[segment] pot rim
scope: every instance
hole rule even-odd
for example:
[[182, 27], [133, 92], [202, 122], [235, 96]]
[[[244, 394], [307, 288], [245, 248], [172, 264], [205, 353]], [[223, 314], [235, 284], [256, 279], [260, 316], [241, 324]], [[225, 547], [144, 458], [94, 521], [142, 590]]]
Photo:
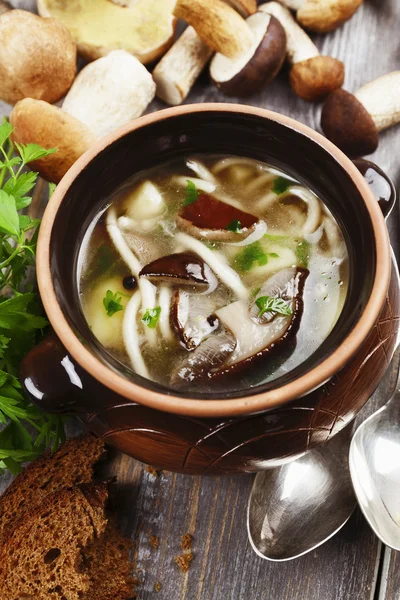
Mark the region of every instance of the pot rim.
[[[251, 414], [275, 408], [310, 392], [327, 381], [343, 367], [358, 349], [376, 322], [383, 306], [389, 285], [391, 265], [390, 260], [390, 242], [385, 222], [377, 201], [362, 175], [348, 157], [322, 135], [292, 118], [264, 109], [243, 105], [219, 103], [206, 103], [168, 108], [139, 118], [96, 142], [69, 170], [58, 185], [45, 210], [40, 229], [37, 250], [37, 276], [39, 289], [44, 307], [54, 330], [72, 357], [89, 373], [105, 386], [128, 399], [154, 409], [184, 415], [208, 418]], [[59, 208], [71, 185], [85, 167], [104, 149], [131, 132], [155, 122], [182, 115], [202, 112], [216, 112], [248, 114], [275, 121], [310, 138], [336, 159], [353, 181], [364, 201], [370, 217], [376, 245], [376, 264], [380, 266], [376, 271], [370, 296], [361, 316], [352, 330], [337, 348], [319, 364], [298, 378], [286, 384], [259, 394], [233, 399], [199, 399], [177, 397], [172, 394], [152, 391], [128, 380], [106, 365], [86, 348], [74, 333], [61, 309], [56, 296], [50, 268], [50, 245], [53, 225]]]

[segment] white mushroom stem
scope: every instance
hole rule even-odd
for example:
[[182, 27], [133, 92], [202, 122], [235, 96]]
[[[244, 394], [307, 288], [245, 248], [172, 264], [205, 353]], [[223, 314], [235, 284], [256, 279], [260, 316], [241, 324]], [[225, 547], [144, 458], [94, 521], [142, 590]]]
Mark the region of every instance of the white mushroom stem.
[[197, 189], [203, 191], [207, 193], [212, 193], [216, 189], [216, 185], [208, 181], [198, 178], [189, 177], [183, 176], [173, 176], [172, 182], [184, 187], [186, 187], [189, 180], [195, 185]]
[[190, 159], [186, 161], [187, 167], [193, 171], [202, 179], [210, 182], [215, 185], [217, 185], [217, 180], [208, 168], [204, 164], [196, 160]]
[[282, 0], [282, 3], [290, 9], [296, 11], [300, 9], [303, 4], [304, 4], [305, 0]]
[[209, 48], [230, 58], [234, 58], [239, 56], [249, 50], [252, 45], [253, 39], [252, 33], [245, 20], [232, 8], [221, 0], [178, 0], [174, 12], [175, 16], [181, 18], [194, 27], [198, 35]]
[[371, 116], [379, 132], [400, 122], [400, 71], [394, 71], [378, 78], [362, 86], [354, 95]]
[[166, 103], [172, 105], [177, 105], [184, 101], [198, 77], [208, 62], [212, 54], [212, 50], [203, 42], [196, 32], [193, 27], [189, 26], [157, 65], [153, 72], [153, 78], [157, 86], [157, 96]]
[[103, 57], [89, 64], [81, 71], [64, 100], [62, 108], [68, 113], [87, 125], [98, 137], [102, 137], [121, 126], [142, 115], [148, 105], [154, 99], [156, 87], [151, 75], [139, 60], [124, 50], [116, 50]]
[[191, 250], [200, 256], [209, 266], [224, 284], [228, 287], [236, 294], [238, 298], [244, 300], [248, 298], [249, 293], [238, 275], [227, 263], [224, 257], [218, 252], [210, 249], [200, 241], [180, 231], [175, 237], [176, 242], [181, 244], [185, 249]]
[[321, 221], [321, 212], [320, 203], [317, 197], [312, 192], [301, 186], [291, 186], [287, 191], [285, 195], [281, 195], [279, 199], [284, 199], [286, 196], [295, 195], [308, 205], [307, 219], [303, 227], [303, 234], [309, 234], [314, 232], [318, 227]]
[[160, 331], [164, 339], [169, 342], [173, 340], [174, 338], [173, 332], [171, 327], [170, 316], [171, 305], [172, 297], [172, 292], [170, 287], [164, 285], [160, 287], [158, 302], [161, 309], [159, 324]]
[[259, 6], [259, 10], [273, 16], [279, 20], [285, 31], [287, 39], [287, 59], [293, 66], [293, 64], [319, 56], [320, 54], [317, 48], [305, 31], [301, 28], [295, 20], [290, 12], [281, 4], [277, 2], [269, 2]]
[[140, 292], [135, 292], [126, 307], [123, 322], [123, 338], [126, 351], [130, 359], [133, 368], [136, 373], [144, 377], [149, 378], [148, 370], [143, 358], [140, 348], [139, 334], [137, 326], [137, 316], [141, 301]]

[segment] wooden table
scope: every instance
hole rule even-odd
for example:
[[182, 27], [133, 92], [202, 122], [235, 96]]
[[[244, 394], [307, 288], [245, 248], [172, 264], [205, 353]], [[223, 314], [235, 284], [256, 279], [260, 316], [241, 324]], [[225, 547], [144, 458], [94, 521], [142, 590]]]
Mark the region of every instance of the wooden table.
[[[258, 558], [250, 548], [246, 530], [246, 508], [253, 477], [248, 476], [216, 478], [182, 476], [171, 473], [151, 474], [138, 462], [122, 454], [116, 454], [107, 466], [108, 473], [118, 476], [117, 508], [122, 529], [134, 541], [134, 558], [139, 584], [136, 592], [140, 600], [400, 600], [400, 554], [384, 548], [371, 531], [358, 510], [340, 533], [319, 549], [293, 562], [274, 564]], [[335, 33], [315, 38], [321, 52], [338, 57], [346, 63], [346, 89], [354, 91], [365, 82], [389, 71], [400, 68], [400, 0], [365, 0], [364, 4], [352, 20]], [[245, 102], [285, 113], [318, 129], [320, 106], [306, 103], [294, 96], [287, 84], [287, 73], [282, 73], [276, 82]], [[379, 148], [372, 157], [393, 179], [398, 189], [400, 180], [400, 131], [398, 127], [381, 135]], [[208, 81], [205, 74], [189, 96], [188, 102], [228, 101]], [[187, 573], [182, 573], [173, 559], [182, 553], [180, 546], [181, 535], [192, 533], [194, 558]], [[360, 419], [385, 402], [394, 385], [394, 367], [366, 407]], [[398, 206], [388, 221], [392, 242], [399, 259], [400, 222]], [[14, 0], [14, 6], [34, 10], [35, 0]], [[0, 103], [1, 114], [8, 114], [11, 107]], [[159, 539], [158, 550], [150, 542], [151, 534]], [[9, 479], [4, 475], [0, 489], [5, 489]], [[162, 108], [161, 102], [154, 102], [150, 110]], [[75, 432], [79, 425], [71, 424], [70, 433]]]

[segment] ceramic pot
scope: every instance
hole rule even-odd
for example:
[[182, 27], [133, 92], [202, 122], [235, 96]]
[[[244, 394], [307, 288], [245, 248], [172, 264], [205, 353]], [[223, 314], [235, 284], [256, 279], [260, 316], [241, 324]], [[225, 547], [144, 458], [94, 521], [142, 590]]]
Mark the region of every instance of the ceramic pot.
[[[35, 402], [48, 412], [78, 414], [90, 430], [129, 455], [157, 467], [190, 474], [220, 474], [258, 471], [296, 457], [307, 450], [330, 439], [353, 419], [382, 379], [394, 351], [398, 337], [400, 308], [399, 285], [396, 267], [391, 259], [388, 235], [382, 210], [366, 180], [370, 179], [386, 214], [394, 204], [394, 189], [383, 173], [369, 163], [362, 162], [357, 166], [365, 172], [365, 178], [351, 161], [325, 138], [302, 124], [284, 116], [251, 107], [225, 104], [205, 104], [168, 109], [141, 118], [99, 142], [76, 163], [58, 186], [45, 212], [40, 232], [37, 256], [37, 271], [40, 290], [47, 314], [55, 333], [26, 357], [21, 374], [25, 388]], [[80, 308], [76, 280], [77, 258], [84, 231], [96, 212], [121, 184], [135, 173], [171, 159], [203, 152], [251, 157], [277, 166], [307, 185], [323, 199], [342, 227], [350, 256], [350, 286], [343, 311], [332, 332], [315, 353], [296, 369], [274, 381], [249, 390], [227, 394], [222, 392], [204, 395], [199, 387], [190, 394], [178, 393], [126, 371], [93, 338]]]

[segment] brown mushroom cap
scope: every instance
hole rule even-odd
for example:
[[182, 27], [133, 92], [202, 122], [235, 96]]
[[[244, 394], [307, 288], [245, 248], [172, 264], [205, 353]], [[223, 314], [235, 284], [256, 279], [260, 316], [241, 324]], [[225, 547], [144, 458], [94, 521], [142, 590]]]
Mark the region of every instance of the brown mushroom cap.
[[323, 98], [336, 89], [341, 88], [344, 82], [345, 69], [343, 63], [337, 59], [327, 56], [317, 56], [294, 64], [290, 73], [290, 84], [295, 93], [304, 100], [311, 101], [315, 101]]
[[22, 99], [28, 97], [47, 101], [51, 103], [58, 101], [68, 91], [74, 80], [76, 73], [76, 46], [68, 30], [60, 23], [52, 19], [43, 19], [27, 11], [19, 10], [11, 10], [1, 15], [0, 22], [0, 98], [6, 102], [13, 104]]
[[143, 64], [147, 64], [161, 57], [168, 49], [172, 45], [176, 26], [176, 20], [172, 14], [176, 0], [128, 0], [117, 3], [113, 0], [38, 0], [38, 11], [41, 16], [52, 16], [65, 25], [70, 31], [78, 46], [79, 53], [89, 60], [94, 60], [106, 55], [112, 50], [123, 49], [137, 57]]
[[196, 255], [185, 252], [173, 254], [159, 258], [143, 267], [139, 274], [140, 277], [144, 277], [154, 283], [162, 282], [172, 285], [179, 285], [190, 286], [202, 290], [206, 289], [215, 282], [215, 277], [213, 273], [206, 263]]
[[321, 126], [327, 138], [329, 139], [348, 155], [355, 158], [361, 156], [374, 152], [378, 145], [378, 131], [371, 116], [355, 96], [341, 89], [331, 93], [328, 97], [323, 107], [321, 118]]
[[217, 87], [227, 95], [243, 97], [253, 94], [265, 83], [272, 81], [279, 71], [284, 61], [286, 53], [286, 34], [281, 24], [276, 18], [265, 13], [257, 12], [245, 21], [253, 31], [258, 44], [251, 48], [250, 52], [237, 59], [229, 59], [217, 53], [210, 63], [210, 76]]
[[342, 25], [345, 21], [349, 20], [361, 5], [364, 0], [306, 0], [297, 12], [297, 19], [303, 27], [315, 32], [324, 33], [332, 31]]
[[223, 0], [231, 6], [244, 17], [246, 17], [256, 12], [257, 10], [257, 0]]
[[96, 140], [91, 131], [82, 123], [59, 108], [42, 101], [26, 98], [16, 104], [10, 115], [10, 122], [14, 129], [12, 139], [20, 144], [36, 143], [45, 148], [57, 148], [57, 152], [49, 156], [30, 163], [32, 169], [38, 171], [42, 177], [49, 181], [57, 183], [72, 165]]

